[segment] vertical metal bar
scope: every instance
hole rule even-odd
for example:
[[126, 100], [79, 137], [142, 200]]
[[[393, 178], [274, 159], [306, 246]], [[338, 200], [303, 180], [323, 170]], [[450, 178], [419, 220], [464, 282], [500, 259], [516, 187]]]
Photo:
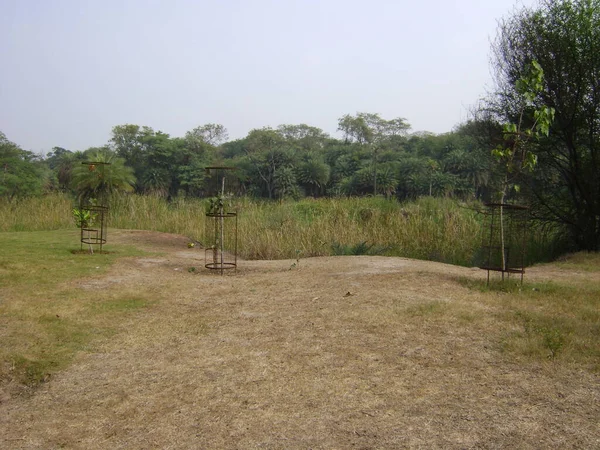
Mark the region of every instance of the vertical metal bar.
[[225, 189], [225, 176], [223, 172], [221, 183], [221, 187], [220, 214], [220, 232], [221, 244], [220, 242], [221, 250], [220, 259], [221, 271], [221, 275], [223, 275], [224, 265], [224, 208], [223, 201]]
[[237, 256], [238, 236], [238, 220], [237, 211], [235, 214], [235, 220], [234, 241], [235, 239], [234, 248], [234, 269], [236, 273], [237, 271]]

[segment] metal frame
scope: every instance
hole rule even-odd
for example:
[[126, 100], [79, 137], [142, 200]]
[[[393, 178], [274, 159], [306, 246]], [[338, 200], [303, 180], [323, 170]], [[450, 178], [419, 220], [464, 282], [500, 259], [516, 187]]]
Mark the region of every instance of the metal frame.
[[[205, 268], [212, 270], [219, 270], [222, 276], [225, 270], [232, 269], [237, 272], [237, 241], [238, 237], [237, 230], [237, 213], [207, 213], [206, 216], [208, 220], [207, 227], [212, 221], [213, 229], [214, 244], [205, 248]], [[230, 237], [225, 228], [232, 228], [224, 224], [233, 219], [233, 250], [232, 255], [227, 251], [229, 240], [225, 236]]]
[[108, 206], [89, 206], [80, 208], [84, 211], [90, 211], [90, 217], [94, 217], [94, 224], [98, 225], [93, 227], [86, 224], [82, 224], [80, 231], [81, 250], [83, 250], [83, 244], [86, 244], [90, 246], [90, 252], [93, 253], [91, 245], [99, 245], [99, 250], [102, 251], [102, 247], [107, 241], [107, 229], [106, 224], [108, 212]]
[[[84, 244], [88, 245], [91, 253], [93, 253], [93, 246], [98, 245], [101, 252], [103, 246], [107, 241], [107, 221], [109, 209], [107, 205], [102, 204], [98, 205], [89, 205], [81, 206], [81, 211], [89, 211], [90, 217], [94, 219], [92, 225], [81, 223], [80, 232], [81, 251]], [[88, 165], [90, 171], [95, 171], [98, 167], [104, 174], [104, 168], [112, 163], [105, 162], [89, 161], [87, 162], [82, 162], [82, 165]]]
[[[501, 272], [502, 280], [509, 279], [511, 274], [518, 274], [522, 284], [525, 271], [525, 261], [528, 239], [529, 208], [525, 206], [505, 203], [487, 203], [484, 220], [484, 229], [488, 231], [483, 233], [482, 251], [483, 261], [479, 267], [487, 272], [487, 284], [490, 280], [490, 272]], [[502, 245], [502, 230], [504, 230], [504, 245]]]
[[[238, 226], [238, 218], [237, 213], [225, 211], [225, 207], [222, 203], [217, 211], [210, 211], [206, 213], [206, 225], [205, 268], [210, 270], [219, 271], [222, 276], [224, 271], [233, 269], [236, 273], [237, 268]], [[216, 189], [213, 189], [213, 194], [223, 198], [225, 194], [225, 189], [226, 173], [236, 169], [232, 167], [218, 166], [204, 168], [206, 173], [215, 177], [216, 185]]]

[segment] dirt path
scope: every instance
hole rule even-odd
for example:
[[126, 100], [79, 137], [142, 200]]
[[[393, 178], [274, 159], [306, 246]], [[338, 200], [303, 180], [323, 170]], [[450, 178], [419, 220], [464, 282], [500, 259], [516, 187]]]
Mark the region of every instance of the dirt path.
[[[121, 231], [110, 236], [115, 243], [132, 243], [163, 253], [159, 256], [121, 260], [106, 278], [78, 282], [86, 296], [98, 289], [145, 288], [162, 294], [162, 300], [131, 316], [122, 333], [104, 344], [98, 352], [79, 355], [74, 365], [43, 386], [30, 398], [15, 398], [0, 407], [0, 448], [70, 448], [93, 449], [211, 448], [600, 448], [600, 385], [598, 376], [551, 363], [519, 363], [508, 360], [498, 349], [498, 332], [493, 328], [493, 308], [457, 281], [457, 277], [484, 278], [482, 271], [400, 258], [348, 257], [306, 259], [290, 270], [293, 261], [243, 261], [237, 274], [221, 277], [203, 270], [189, 274], [188, 267], [202, 267], [203, 252], [186, 249], [183, 237], [156, 233]], [[528, 277], [544, 277], [544, 273], [532, 270]]]

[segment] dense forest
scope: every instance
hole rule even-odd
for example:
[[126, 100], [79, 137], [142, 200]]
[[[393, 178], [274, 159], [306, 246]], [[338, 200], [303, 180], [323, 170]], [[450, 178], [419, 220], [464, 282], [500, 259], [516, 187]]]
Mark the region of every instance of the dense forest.
[[537, 8], [524, 8], [501, 22], [492, 49], [496, 86], [473, 112], [473, 118], [445, 134], [411, 133], [409, 122], [403, 118], [384, 118], [375, 113], [348, 114], [338, 119], [338, 139], [309, 124], [289, 124], [252, 130], [242, 139], [230, 140], [224, 125], [204, 124], [176, 138], [146, 126], [127, 124], [115, 126], [105, 147], [82, 150], [55, 147], [43, 157], [23, 149], [0, 133], [0, 197], [11, 199], [54, 191], [72, 192], [92, 198], [95, 187], [87, 185], [86, 171], [93, 170], [89, 162], [111, 162], [110, 176], [115, 180], [113, 187], [171, 199], [178, 197], [204, 197], [210, 194], [206, 166], [233, 166], [229, 193], [278, 200], [307, 197], [379, 195], [400, 200], [429, 196], [441, 196], [467, 200], [519, 202], [531, 206], [536, 221], [560, 228], [571, 242], [572, 249], [600, 250], [600, 2], [590, 0], [541, 2]]
[[44, 157], [25, 151], [1, 136], [3, 176], [0, 182], [0, 195], [8, 197], [35, 195], [51, 191], [73, 191], [76, 187], [73, 181], [74, 169], [83, 162], [110, 159], [133, 169], [135, 192], [167, 197], [186, 196], [202, 197], [208, 195], [206, 166], [231, 166], [237, 169], [231, 175], [234, 194], [277, 199], [327, 196], [380, 194], [401, 199], [414, 198], [422, 195], [451, 196], [462, 198], [490, 198], [491, 162], [490, 150], [481, 146], [467, 133], [468, 127], [461, 127], [455, 132], [439, 135], [424, 133], [416, 135], [407, 134], [409, 126], [404, 119], [384, 120], [378, 114], [361, 114], [340, 118], [340, 128], [344, 133], [344, 139], [334, 139], [318, 128], [303, 124], [251, 130], [244, 139], [228, 141], [226, 129], [222, 125], [210, 124], [199, 126], [182, 137], [173, 137], [148, 127], [128, 124], [113, 127], [111, 141], [104, 147], [73, 151], [56, 146]]

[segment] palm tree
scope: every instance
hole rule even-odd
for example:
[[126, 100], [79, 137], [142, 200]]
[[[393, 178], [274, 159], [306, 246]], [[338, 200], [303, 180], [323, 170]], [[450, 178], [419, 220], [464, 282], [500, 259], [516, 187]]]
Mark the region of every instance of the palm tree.
[[309, 155], [297, 168], [298, 178], [301, 183], [311, 195], [315, 197], [322, 193], [330, 178], [330, 167], [321, 159], [313, 155]]
[[72, 174], [72, 186], [76, 190], [78, 198], [81, 204], [91, 203], [92, 199], [96, 199], [101, 204], [105, 204], [109, 195], [115, 192], [131, 192], [136, 181], [132, 168], [125, 166], [125, 160], [118, 157], [114, 152], [104, 148], [92, 151], [89, 155], [88, 161], [73, 167]]
[[386, 198], [389, 198], [395, 193], [398, 182], [395, 177], [393, 171], [389, 167], [385, 167], [377, 173], [377, 184], [376, 184], [378, 191], [384, 194]]
[[149, 169], [144, 175], [142, 182], [143, 190], [146, 194], [150, 194], [166, 198], [169, 192], [169, 187], [171, 183], [170, 176], [166, 170], [158, 169]]

